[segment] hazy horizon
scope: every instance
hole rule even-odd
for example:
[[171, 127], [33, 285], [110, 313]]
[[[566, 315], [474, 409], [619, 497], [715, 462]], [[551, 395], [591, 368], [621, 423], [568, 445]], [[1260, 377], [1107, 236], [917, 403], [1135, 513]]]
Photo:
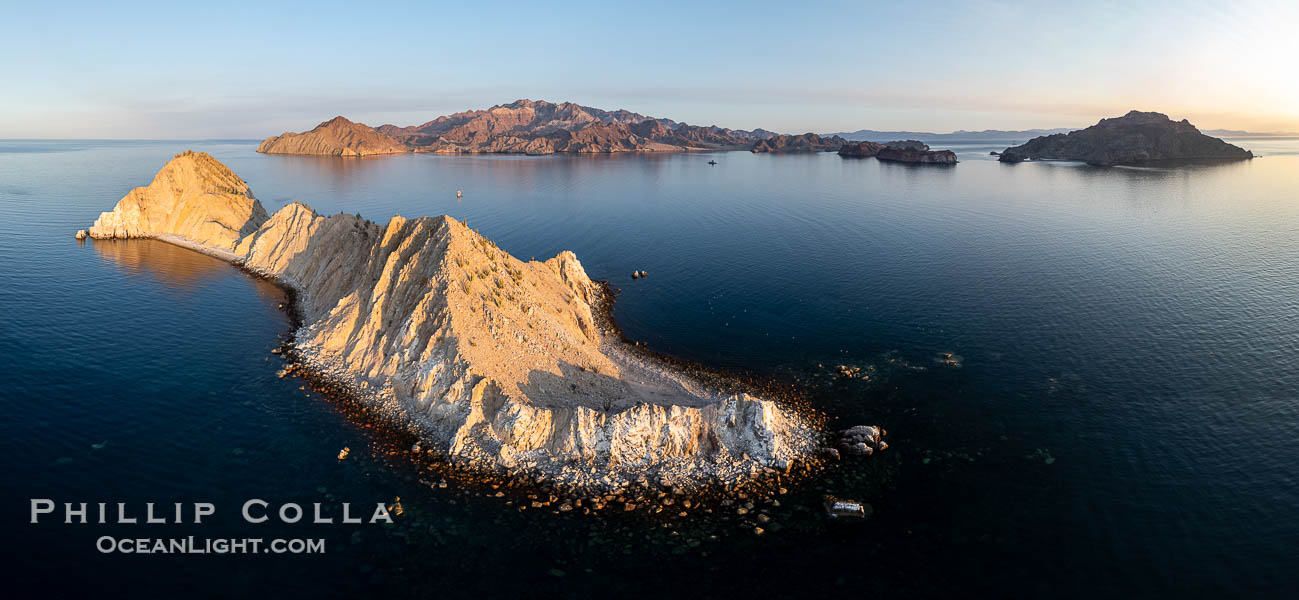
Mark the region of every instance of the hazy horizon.
[[533, 4], [500, 3], [486, 13], [477, 6], [370, 5], [336, 4], [195, 6], [160, 3], [123, 8], [95, 5], [17, 7], [0, 27], [9, 93], [0, 95], [0, 138], [185, 139], [256, 139], [286, 131], [302, 131], [338, 114], [369, 125], [413, 125], [447, 114], [530, 98], [630, 111], [696, 124], [783, 132], [1013, 130], [1082, 127], [1135, 109], [1161, 112], [1203, 128], [1260, 132], [1299, 132], [1299, 78], [1284, 76], [1299, 46], [1291, 29], [1299, 19], [1299, 5], [1179, 3], [1103, 3], [1063, 7], [1005, 2], [933, 3], [920, 8], [870, 3], [660, 4], [652, 11], [579, 3], [560, 11]]

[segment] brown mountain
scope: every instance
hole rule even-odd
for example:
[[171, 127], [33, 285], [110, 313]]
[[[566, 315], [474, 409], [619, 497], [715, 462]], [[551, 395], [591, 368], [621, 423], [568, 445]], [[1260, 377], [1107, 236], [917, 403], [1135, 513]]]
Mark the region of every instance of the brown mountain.
[[268, 138], [259, 145], [257, 152], [273, 154], [296, 154], [346, 156], [361, 156], [403, 153], [411, 150], [400, 141], [363, 124], [353, 122], [341, 116], [322, 123], [312, 130], [300, 134], [289, 132]]
[[1017, 162], [1036, 159], [1054, 159], [1083, 161], [1093, 165], [1129, 165], [1163, 161], [1202, 160], [1227, 160], [1252, 158], [1252, 153], [1217, 138], [1205, 135], [1185, 119], [1176, 123], [1163, 114], [1155, 112], [1142, 112], [1133, 110], [1121, 117], [1102, 119], [1096, 125], [1066, 134], [1059, 134], [1037, 137], [1022, 145], [1006, 149], [999, 158], [1003, 162]]
[[807, 133], [800, 135], [776, 135], [764, 140], [758, 140], [750, 150], [755, 153], [769, 152], [782, 153], [811, 152], [838, 151], [847, 141], [838, 136], [823, 137], [813, 133]]
[[[565, 102], [559, 104], [525, 99], [483, 110], [473, 110], [440, 117], [420, 125], [403, 127], [387, 124], [374, 129], [355, 124], [415, 152], [548, 154], [553, 153], [603, 153], [637, 151], [677, 151], [711, 149], [747, 149], [771, 133], [762, 130], [748, 131], [727, 129], [714, 126], [700, 127], [665, 119], [650, 117], [624, 110], [610, 111]], [[291, 134], [268, 139], [264, 146]], [[293, 153], [325, 154], [329, 152], [310, 151]], [[328, 143], [321, 143], [322, 148], [332, 148]]]

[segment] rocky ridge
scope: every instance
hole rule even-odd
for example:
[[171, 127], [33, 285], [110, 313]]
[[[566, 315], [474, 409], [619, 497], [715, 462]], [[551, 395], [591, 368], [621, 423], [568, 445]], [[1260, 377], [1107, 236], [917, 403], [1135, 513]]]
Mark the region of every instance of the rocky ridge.
[[1252, 153], [1222, 140], [1203, 134], [1186, 119], [1176, 123], [1163, 114], [1155, 112], [1142, 112], [1133, 110], [1121, 117], [1101, 119], [1096, 125], [1066, 134], [1055, 134], [1035, 138], [1022, 145], [1008, 148], [1000, 154], [999, 161], [1012, 163], [1040, 159], [1075, 160], [1098, 166], [1133, 165], [1163, 161], [1208, 160], [1235, 160], [1252, 158]]
[[89, 232], [93, 238], [159, 238], [220, 256], [295, 289], [302, 322], [293, 343], [305, 369], [359, 394], [373, 409], [418, 431], [425, 446], [472, 467], [522, 474], [534, 473], [579, 487], [611, 487], [648, 475], [666, 485], [686, 488], [712, 482], [736, 482], [769, 469], [786, 469], [815, 451], [818, 435], [799, 414], [769, 399], [718, 389], [703, 380], [634, 353], [600, 324], [599, 308], [607, 292], [591, 281], [571, 251], [545, 261], [519, 261], [452, 217], [393, 218], [383, 226], [346, 213], [323, 217], [304, 204], [291, 203], [269, 217], [242, 180], [207, 154], [186, 152], [169, 161], [149, 186], [133, 190], [110, 212], [103, 213]]

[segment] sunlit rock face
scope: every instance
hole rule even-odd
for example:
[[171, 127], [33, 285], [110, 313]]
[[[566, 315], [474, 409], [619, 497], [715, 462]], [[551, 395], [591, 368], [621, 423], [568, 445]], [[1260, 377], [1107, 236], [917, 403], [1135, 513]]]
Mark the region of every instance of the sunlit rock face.
[[[296, 202], [269, 216], [232, 173], [221, 194], [165, 185], [167, 194], [132, 193], [100, 221], [118, 223], [128, 214], [154, 215], [153, 199], [202, 198], [202, 202], [184, 204], [200, 215], [181, 219], [146, 219], [148, 227], [112, 228], [115, 237], [159, 237], [229, 249], [231, 259], [296, 289], [303, 322], [294, 342], [311, 370], [364, 396], [377, 411], [417, 427], [434, 449], [477, 466], [514, 472], [538, 472], [581, 486], [603, 487], [647, 475], [667, 484], [683, 486], [745, 478], [765, 467], [782, 468], [813, 451], [815, 432], [797, 415], [769, 399], [722, 391], [693, 376], [633, 351], [601, 327], [597, 308], [605, 291], [590, 280], [576, 256], [566, 251], [547, 261], [520, 261], [451, 217], [393, 218], [384, 226], [347, 214], [323, 216]], [[181, 154], [154, 180], [211, 186], [202, 176], [178, 179], [163, 174], [189, 170], [191, 163], [220, 165], [205, 154]], [[216, 236], [207, 219], [245, 214], [246, 235]]]
[[113, 211], [102, 213], [87, 233], [93, 238], [124, 238], [159, 237], [171, 234], [182, 235], [191, 242], [224, 251], [231, 251], [241, 238], [255, 231], [268, 217], [266, 211], [253, 196], [246, 183], [222, 164], [207, 154], [188, 151], [177, 155], [163, 167], [148, 186], [134, 189], [118, 203]]
[[272, 154], [292, 154], [355, 157], [403, 153], [411, 150], [406, 145], [396, 139], [363, 124], [353, 122], [343, 117], [339, 116], [322, 123], [312, 130], [301, 133], [288, 132], [268, 138], [259, 145], [257, 152]]

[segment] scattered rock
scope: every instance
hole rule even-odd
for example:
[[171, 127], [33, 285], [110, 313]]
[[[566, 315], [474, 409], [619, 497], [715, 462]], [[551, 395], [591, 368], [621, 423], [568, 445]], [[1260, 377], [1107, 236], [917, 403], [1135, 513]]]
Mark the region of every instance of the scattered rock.
[[839, 499], [828, 494], [824, 499], [823, 506], [827, 517], [832, 520], [839, 521], [863, 521], [873, 515], [873, 510], [870, 505], [846, 499]]
[[75, 239], [80, 240], [85, 240], [88, 236], [88, 231], [84, 230], [78, 230], [75, 235]]
[[339, 452], [337, 456], [337, 460], [343, 460], [349, 455], [350, 451], [350, 447], [343, 447]]
[[888, 444], [881, 439], [886, 435], [886, 431], [876, 426], [859, 425], [838, 432], [838, 452], [849, 455], [870, 455], [877, 451], [881, 451], [887, 448]]

